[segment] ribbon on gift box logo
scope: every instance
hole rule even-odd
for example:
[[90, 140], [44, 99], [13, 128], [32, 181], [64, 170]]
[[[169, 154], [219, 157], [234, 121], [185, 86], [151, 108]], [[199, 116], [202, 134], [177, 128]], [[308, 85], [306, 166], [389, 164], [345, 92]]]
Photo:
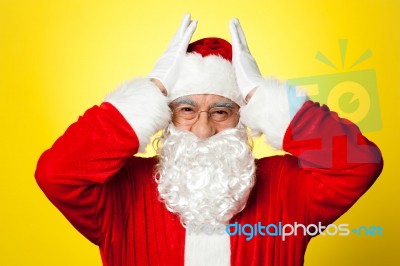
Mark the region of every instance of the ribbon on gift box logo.
[[[372, 56], [372, 51], [368, 48], [355, 62], [351, 64], [348, 71], [343, 71], [338, 73], [296, 78], [288, 80], [288, 83], [306, 89], [311, 99], [320, 103], [328, 105], [331, 110], [337, 112], [340, 117], [346, 118], [357, 124], [363, 132], [379, 131], [382, 127], [377, 85], [376, 74], [374, 69], [358, 70], [352, 70], [353, 68]], [[345, 62], [348, 42], [347, 39], [339, 39], [339, 45], [342, 71], [345, 68]], [[325, 64], [338, 71], [338, 67], [327, 58], [322, 52], [318, 51], [315, 58]]]

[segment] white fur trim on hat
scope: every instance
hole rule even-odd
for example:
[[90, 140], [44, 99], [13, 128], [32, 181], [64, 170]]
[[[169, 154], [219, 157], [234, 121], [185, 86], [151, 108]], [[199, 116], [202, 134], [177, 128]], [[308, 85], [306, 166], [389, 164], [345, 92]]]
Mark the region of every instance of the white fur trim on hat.
[[237, 85], [234, 69], [231, 62], [217, 55], [209, 55], [204, 57], [196, 53], [189, 53], [180, 61], [180, 69], [178, 78], [173, 88], [169, 93], [168, 97], [171, 102], [176, 99], [183, 96], [198, 94], [210, 94], [219, 95], [230, 99], [241, 106], [245, 103]]
[[291, 121], [297, 112], [308, 98], [305, 91], [299, 89], [286, 83], [282, 83], [272, 78], [265, 80], [258, 88], [247, 105], [242, 107], [240, 112], [241, 122], [256, 132], [264, 134], [269, 144], [276, 149], [282, 149], [284, 135]]
[[145, 148], [149, 142], [152, 135], [154, 135], [157, 131], [166, 127], [171, 119], [171, 114], [167, 102], [167, 98], [163, 95], [158, 87], [152, 82], [147, 79], [136, 79], [122, 85], [117, 89], [106, 97], [105, 101], [111, 103], [124, 117], [133, 129], [135, 132], [139, 140], [139, 151], [144, 152]]

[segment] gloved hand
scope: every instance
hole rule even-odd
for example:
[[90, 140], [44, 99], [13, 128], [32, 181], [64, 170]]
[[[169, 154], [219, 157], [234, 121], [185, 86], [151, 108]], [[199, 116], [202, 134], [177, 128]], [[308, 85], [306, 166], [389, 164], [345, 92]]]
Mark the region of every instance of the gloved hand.
[[239, 88], [241, 92], [244, 99], [249, 100], [249, 92], [256, 88], [263, 80], [257, 64], [255, 60], [250, 53], [244, 34], [238, 19], [235, 18], [231, 20], [229, 25], [232, 43], [232, 63], [234, 67]]
[[189, 43], [197, 25], [197, 20], [192, 21], [189, 13], [186, 13], [183, 18], [177, 33], [175, 35], [171, 41], [167, 49], [157, 62], [151, 73], [147, 76], [151, 79], [156, 81], [155, 82], [159, 87], [159, 81], [164, 88], [159, 88], [162, 90], [165, 88], [167, 90], [162, 93], [167, 94], [169, 90], [173, 87], [176, 81], [178, 74], [179, 69], [178, 68], [180, 59], [185, 56]]

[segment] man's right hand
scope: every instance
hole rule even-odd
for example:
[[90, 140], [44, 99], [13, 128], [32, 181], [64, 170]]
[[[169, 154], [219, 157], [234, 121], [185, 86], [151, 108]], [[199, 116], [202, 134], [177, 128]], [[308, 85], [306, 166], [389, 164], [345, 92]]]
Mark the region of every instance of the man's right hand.
[[152, 82], [156, 84], [164, 95], [167, 95], [169, 91], [173, 88], [177, 78], [179, 69], [179, 62], [181, 58], [185, 56], [189, 43], [197, 25], [197, 20], [192, 21], [189, 13], [186, 13], [183, 18], [177, 33], [175, 35], [171, 41], [167, 49], [157, 62], [151, 73], [148, 76]]

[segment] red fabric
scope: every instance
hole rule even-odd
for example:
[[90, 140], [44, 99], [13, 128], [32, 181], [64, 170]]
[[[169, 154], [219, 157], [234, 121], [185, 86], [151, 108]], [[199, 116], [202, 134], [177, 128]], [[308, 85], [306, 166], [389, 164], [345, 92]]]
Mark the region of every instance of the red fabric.
[[200, 54], [204, 57], [208, 56], [209, 55], [218, 55], [229, 61], [232, 61], [232, 47], [230, 43], [223, 39], [214, 37], [208, 37], [210, 38], [205, 38], [201, 39], [189, 44], [187, 51], [188, 53], [193, 52]]
[[[52, 147], [41, 155], [36, 172], [37, 182], [50, 200], [84, 236], [99, 246], [104, 266], [153, 265], [183, 265], [185, 232], [177, 217], [168, 212], [163, 204], [158, 201], [156, 187], [153, 177], [155, 158], [138, 158], [131, 155], [137, 152], [138, 142], [136, 135], [121, 115], [111, 104], [104, 103], [99, 107], [92, 107], [58, 139]], [[357, 127], [315, 103], [307, 102], [296, 115], [286, 133], [283, 148], [294, 155], [268, 157], [257, 161], [257, 183], [245, 209], [230, 222], [267, 224], [274, 223], [331, 223], [352, 206], [356, 201], [372, 184], [379, 175], [383, 164], [379, 150], [361, 135]], [[301, 235], [288, 237], [284, 242], [280, 237], [266, 236], [257, 236], [246, 242], [246, 236], [231, 236], [231, 264], [236, 266], [243, 265], [302, 265], [304, 253], [310, 237]]]

